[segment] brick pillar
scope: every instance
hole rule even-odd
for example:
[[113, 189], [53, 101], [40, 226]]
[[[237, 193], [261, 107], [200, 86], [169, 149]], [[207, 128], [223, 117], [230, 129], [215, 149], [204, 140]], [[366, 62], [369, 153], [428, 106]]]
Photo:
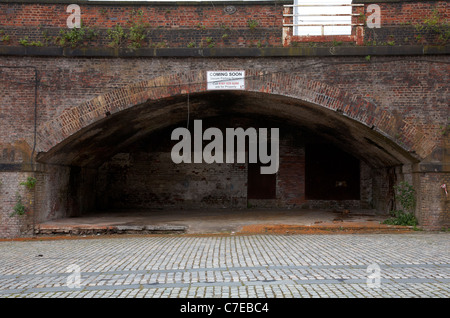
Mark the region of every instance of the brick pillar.
[[[33, 172], [8, 171], [6, 172], [0, 172], [0, 238], [13, 238], [18, 237], [24, 234], [32, 234], [30, 232], [33, 219], [34, 207], [34, 190], [27, 189], [25, 186], [19, 183], [24, 182], [30, 177], [34, 176]], [[19, 208], [21, 205], [24, 209], [25, 213], [22, 215], [14, 214], [15, 207]]]
[[450, 194], [446, 195], [445, 190], [441, 186], [445, 183], [448, 191], [450, 180], [450, 172], [429, 171], [432, 169], [427, 169], [427, 172], [422, 166], [421, 171], [416, 172], [414, 176], [417, 194], [417, 203], [416, 214], [418, 218], [420, 226], [430, 230], [437, 230], [450, 227]]

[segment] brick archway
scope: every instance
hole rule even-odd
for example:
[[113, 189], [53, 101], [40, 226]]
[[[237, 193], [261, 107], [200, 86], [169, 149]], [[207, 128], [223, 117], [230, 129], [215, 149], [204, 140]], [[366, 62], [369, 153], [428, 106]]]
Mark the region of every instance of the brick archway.
[[[303, 76], [296, 74], [258, 72], [246, 69], [246, 92], [253, 92], [288, 97], [329, 110], [341, 116], [355, 121], [361, 124], [391, 141], [404, 151], [414, 154], [419, 161], [433, 151], [435, 144], [422, 136], [417, 129], [400, 118], [369, 101], [361, 97], [320, 82], [310, 80]], [[93, 124], [109, 116], [147, 102], [188, 94], [202, 93], [207, 92], [206, 71], [189, 72], [166, 75], [126, 86], [112, 91], [64, 111], [61, 115], [39, 126], [37, 132], [37, 152], [47, 152], [70, 137]]]

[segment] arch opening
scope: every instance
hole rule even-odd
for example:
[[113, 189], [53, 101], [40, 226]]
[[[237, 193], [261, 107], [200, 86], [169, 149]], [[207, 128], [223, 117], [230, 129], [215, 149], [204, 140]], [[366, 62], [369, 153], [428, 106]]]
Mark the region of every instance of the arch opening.
[[[89, 216], [100, 212], [107, 213], [137, 211], [141, 213], [170, 213], [175, 210], [236, 209], [252, 212], [256, 209], [319, 209], [331, 211], [350, 209], [386, 213], [393, 204], [391, 190], [396, 167], [417, 162], [415, 156], [379, 132], [339, 113], [299, 99], [273, 94], [243, 91], [213, 91], [176, 95], [161, 99], [151, 100], [107, 116], [85, 127], [45, 152], [39, 154], [37, 159], [48, 171], [48, 210], [40, 214], [40, 221], [76, 216]], [[279, 169], [275, 176], [264, 178], [249, 163], [219, 164], [173, 164], [170, 155], [171, 149], [176, 142], [169, 137], [175, 127], [188, 127], [193, 134], [193, 120], [202, 120], [203, 128], [216, 127], [224, 132], [226, 128], [280, 128]]]

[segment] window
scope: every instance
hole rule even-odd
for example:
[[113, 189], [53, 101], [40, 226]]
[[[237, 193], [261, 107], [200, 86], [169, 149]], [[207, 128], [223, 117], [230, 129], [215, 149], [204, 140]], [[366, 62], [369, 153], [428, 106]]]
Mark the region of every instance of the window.
[[[293, 36], [309, 36], [332, 35], [351, 35], [352, 28], [351, 23], [352, 6], [350, 6], [353, 0], [322, 0], [318, 1], [310, 0], [294, 0], [294, 17], [293, 22], [294, 25]], [[344, 24], [347, 26], [339, 26], [339, 24]], [[324, 6], [326, 5], [334, 5], [332, 6]]]

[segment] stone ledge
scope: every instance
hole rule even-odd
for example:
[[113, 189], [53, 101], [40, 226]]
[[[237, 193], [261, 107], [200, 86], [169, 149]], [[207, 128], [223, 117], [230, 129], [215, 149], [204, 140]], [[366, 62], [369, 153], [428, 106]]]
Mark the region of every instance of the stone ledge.
[[411, 2], [439, 2], [439, 0], [397, 0], [353, 0], [352, 3], [355, 4], [365, 4], [388, 3], [392, 3]]
[[158, 234], [185, 233], [187, 229], [187, 226], [163, 225], [121, 225], [113, 226], [91, 225], [63, 226], [47, 225], [40, 225], [35, 228], [35, 234], [40, 235], [83, 235], [116, 234]]
[[9, 46], [0, 46], [0, 56], [33, 56], [56, 57], [100, 57], [123, 58], [146, 57], [287, 57], [310, 56], [393, 56], [416, 55], [446, 55], [450, 53], [450, 45], [444, 46], [352, 46], [318, 47], [314, 48], [304, 47], [283, 47], [261, 48], [149, 48], [132, 50], [124, 48], [123, 49], [107, 48], [81, 48], [39, 47]]

